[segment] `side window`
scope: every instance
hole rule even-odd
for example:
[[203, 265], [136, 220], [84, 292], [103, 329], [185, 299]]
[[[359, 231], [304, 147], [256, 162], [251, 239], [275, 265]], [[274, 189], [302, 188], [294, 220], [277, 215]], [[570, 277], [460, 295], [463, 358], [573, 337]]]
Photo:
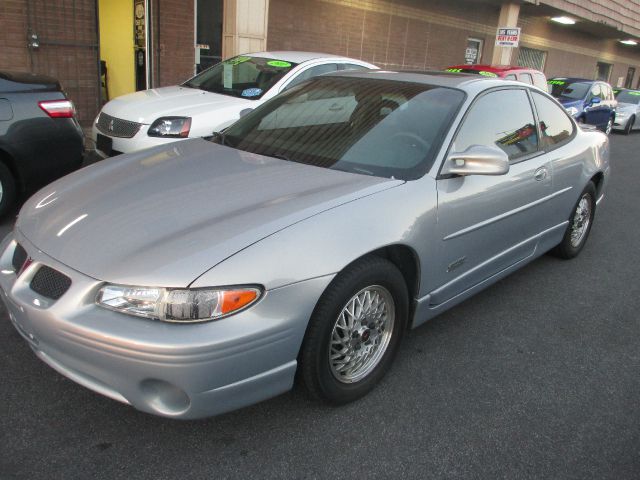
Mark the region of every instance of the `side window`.
[[284, 89], [284, 91], [307, 80], [313, 77], [327, 73], [334, 72], [338, 70], [338, 65], [334, 63], [324, 64], [315, 66], [307, 69], [302, 72], [289, 83]]
[[538, 73], [534, 73], [533, 75], [534, 85], [539, 88], [546, 92], [547, 91], [549, 91], [545, 76], [542, 74]]
[[453, 145], [453, 150], [457, 152], [464, 151], [473, 145], [480, 145], [497, 146], [507, 153], [510, 160], [515, 160], [536, 151], [538, 147], [537, 132], [535, 127], [533, 114], [529, 100], [525, 91], [521, 89], [511, 89], [491, 92], [481, 97], [472, 105], [456, 138]]
[[520, 81], [533, 85], [533, 79], [530, 73], [521, 73], [520, 76]]
[[612, 100], [614, 99], [612, 90], [610, 86], [608, 85], [603, 85], [604, 99], [605, 100]]
[[358, 71], [369, 70], [368, 68], [361, 65], [346, 63], [340, 63], [342, 64], [338, 64], [338, 70], [342, 70], [341, 71], [345, 70]]
[[596, 97], [601, 97], [602, 93], [602, 88], [601, 90], [600, 84], [594, 84], [589, 92], [588, 101]]
[[560, 106], [546, 97], [533, 91], [532, 94], [538, 115], [541, 134], [540, 143], [541, 147], [546, 149], [562, 143], [571, 137], [574, 131], [574, 125]]
[[507, 80], [515, 80], [513, 81], [517, 80], [516, 75], [514, 74], [509, 74], [504, 77]]

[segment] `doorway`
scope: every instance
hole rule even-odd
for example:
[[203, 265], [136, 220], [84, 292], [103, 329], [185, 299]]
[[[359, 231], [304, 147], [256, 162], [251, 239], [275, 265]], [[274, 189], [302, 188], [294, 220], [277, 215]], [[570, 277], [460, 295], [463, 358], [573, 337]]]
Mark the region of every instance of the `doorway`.
[[99, 16], [102, 104], [118, 96], [148, 88], [148, 56], [147, 52], [148, 14], [146, 0], [99, 0]]
[[196, 74], [212, 66], [221, 61], [222, 57], [223, 14], [223, 0], [197, 0], [196, 9]]

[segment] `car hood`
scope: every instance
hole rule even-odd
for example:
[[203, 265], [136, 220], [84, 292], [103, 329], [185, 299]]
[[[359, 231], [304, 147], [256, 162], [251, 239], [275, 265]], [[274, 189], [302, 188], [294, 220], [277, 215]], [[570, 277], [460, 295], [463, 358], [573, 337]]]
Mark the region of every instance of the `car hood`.
[[195, 116], [208, 113], [212, 110], [230, 109], [239, 111], [246, 108], [255, 108], [257, 105], [255, 101], [209, 92], [203, 90], [179, 86], [166, 87], [146, 90], [125, 95], [116, 98], [107, 103], [102, 110], [106, 114], [119, 118], [145, 124], [150, 124], [159, 117], [166, 116]]
[[[96, 279], [123, 284], [175, 287], [185, 287], [205, 271], [250, 245], [297, 222], [342, 204], [405, 183], [401, 181], [348, 173], [261, 156], [214, 144], [202, 139], [194, 139], [103, 161], [62, 178], [35, 194], [22, 208], [16, 227], [37, 249], [72, 268]], [[273, 254], [284, 254], [287, 248], [304, 248], [304, 245], [291, 245]]]

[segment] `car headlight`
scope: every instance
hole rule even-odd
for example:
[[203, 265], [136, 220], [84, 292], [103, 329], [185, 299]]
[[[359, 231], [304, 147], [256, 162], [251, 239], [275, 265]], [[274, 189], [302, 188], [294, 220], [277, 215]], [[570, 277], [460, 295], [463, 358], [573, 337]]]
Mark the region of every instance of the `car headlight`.
[[617, 117], [615, 118], [624, 118], [629, 114], [626, 112], [616, 112], [615, 116]]
[[147, 134], [153, 137], [184, 138], [188, 137], [191, 125], [191, 117], [161, 117], [154, 121], [149, 128]]
[[100, 289], [95, 302], [100, 306], [126, 314], [169, 322], [202, 322], [216, 320], [238, 312], [247, 308], [258, 300], [262, 293], [261, 288], [253, 287], [207, 288], [189, 289], [174, 289], [151, 287], [118, 285], [108, 284]]
[[574, 116], [578, 114], [578, 109], [574, 107], [570, 107], [566, 109], [566, 110], [569, 115]]

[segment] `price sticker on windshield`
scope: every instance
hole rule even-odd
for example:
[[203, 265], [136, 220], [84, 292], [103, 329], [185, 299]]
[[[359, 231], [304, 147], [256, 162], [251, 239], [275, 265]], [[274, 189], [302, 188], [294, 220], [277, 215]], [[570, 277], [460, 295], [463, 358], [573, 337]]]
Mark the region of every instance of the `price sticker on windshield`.
[[291, 65], [289, 62], [276, 60], [272, 60], [267, 62], [267, 65], [274, 67], [283, 68], [291, 67]]

